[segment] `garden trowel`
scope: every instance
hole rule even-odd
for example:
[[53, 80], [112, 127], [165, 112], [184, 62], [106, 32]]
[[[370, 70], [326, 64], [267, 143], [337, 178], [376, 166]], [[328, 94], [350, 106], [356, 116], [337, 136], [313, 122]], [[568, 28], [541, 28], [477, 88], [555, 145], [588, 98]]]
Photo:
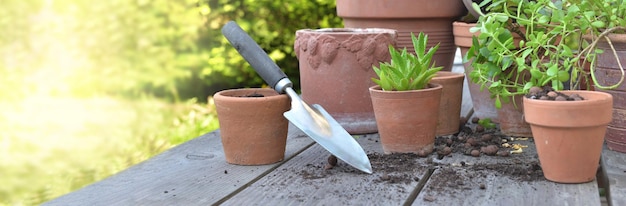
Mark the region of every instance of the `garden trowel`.
[[231, 44], [269, 85], [273, 87], [278, 93], [287, 94], [291, 100], [291, 109], [283, 114], [292, 123], [332, 154], [350, 165], [364, 172], [371, 174], [372, 168], [369, 160], [363, 149], [347, 131], [331, 116], [319, 105], [315, 104], [310, 106], [301, 99], [292, 87], [292, 83], [285, 74], [251, 37], [234, 21], [229, 21], [222, 29], [223, 34]]

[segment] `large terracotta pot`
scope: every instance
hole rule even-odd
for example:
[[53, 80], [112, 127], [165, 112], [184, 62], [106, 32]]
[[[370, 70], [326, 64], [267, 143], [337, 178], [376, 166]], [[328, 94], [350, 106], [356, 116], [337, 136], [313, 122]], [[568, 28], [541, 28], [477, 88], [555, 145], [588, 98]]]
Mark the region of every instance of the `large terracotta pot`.
[[[472, 61], [463, 62], [466, 78], [468, 82], [468, 87], [470, 94], [474, 111], [474, 115], [482, 119], [487, 118], [491, 119], [493, 123], [494, 122], [499, 122], [497, 109], [495, 107], [495, 100], [490, 97], [490, 93], [486, 88], [481, 90], [480, 85], [474, 83], [470, 80], [469, 75], [473, 70]], [[475, 26], [475, 23], [471, 23], [459, 22], [458, 21], [453, 23], [453, 27], [454, 41], [456, 45], [460, 48], [461, 54], [464, 58], [466, 56], [467, 52], [472, 45], [472, 38], [475, 34], [470, 32], [469, 29]]]
[[[607, 128], [606, 141], [608, 148], [615, 151], [626, 153], [626, 81], [623, 81], [617, 88], [610, 90], [603, 90], [597, 87], [594, 89], [612, 94], [614, 99], [613, 110], [613, 119]], [[618, 63], [609, 44], [605, 41], [600, 41], [597, 47], [605, 52], [597, 55], [597, 63], [594, 72], [596, 79], [600, 85], [607, 86], [617, 84], [622, 76]], [[626, 34], [611, 34], [609, 36], [619, 58], [621, 65], [626, 67]]]
[[583, 97], [584, 101], [547, 101], [524, 98], [524, 112], [526, 120], [531, 126], [541, 166], [546, 179], [556, 182], [565, 183], [578, 183], [589, 182], [595, 179], [603, 145], [603, 142], [608, 123], [612, 120], [612, 96], [606, 93], [594, 91], [573, 90], [562, 92], [568, 94], [576, 93]]
[[434, 84], [429, 84], [429, 88], [420, 90], [402, 91], [384, 91], [378, 86], [374, 86], [369, 88], [373, 105], [382, 146], [385, 154], [396, 153], [405, 153], [430, 154], [434, 148], [437, 121], [441, 96], [442, 86]]
[[459, 131], [462, 100], [463, 87], [464, 77], [465, 77], [463, 73], [457, 73], [446, 71], [439, 71], [436, 75], [430, 82], [431, 83], [442, 85], [441, 99], [440, 101], [436, 135], [438, 136], [454, 134]]
[[[275, 163], [284, 159], [285, 148], [288, 129], [288, 121], [282, 114], [290, 109], [290, 101], [288, 96], [284, 94], [280, 95], [272, 89], [266, 89], [253, 88], [249, 89], [236, 89], [220, 91], [214, 95], [214, 100], [218, 117], [220, 129], [220, 134], [227, 163], [242, 165], [259, 165]], [[247, 97], [261, 94], [264, 97]]]
[[296, 31], [295, 51], [299, 60], [302, 97], [305, 102], [312, 104], [321, 104], [350, 134], [377, 133], [376, 122], [369, 94], [368, 88], [374, 85], [372, 78], [377, 77], [372, 66], [378, 66], [380, 62], [390, 62], [389, 45], [396, 45], [396, 31], [388, 29], [366, 29], [333, 28], [316, 30], [306, 29]]
[[414, 51], [413, 48], [410, 33], [413, 32], [416, 36], [420, 32], [427, 34], [429, 38], [428, 47], [432, 47], [439, 43], [440, 47], [434, 55], [433, 60], [438, 66], [443, 66], [445, 71], [450, 71], [452, 67], [456, 48], [454, 44], [451, 25], [454, 20], [462, 16], [467, 12], [461, 0], [440, 0], [436, 1], [428, 0], [396, 0], [392, 1], [384, 0], [337, 0], [337, 15], [343, 19], [344, 26], [348, 28], [386, 28], [398, 30], [398, 48], [406, 47], [410, 51]]

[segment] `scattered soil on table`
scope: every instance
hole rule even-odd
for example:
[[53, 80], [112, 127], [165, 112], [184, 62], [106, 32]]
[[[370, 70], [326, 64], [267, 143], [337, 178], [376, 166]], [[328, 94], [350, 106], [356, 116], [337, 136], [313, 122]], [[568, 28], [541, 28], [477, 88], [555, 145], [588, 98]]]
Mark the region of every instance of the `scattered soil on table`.
[[[434, 153], [422, 158], [416, 154], [389, 154], [371, 153], [367, 154], [374, 172], [373, 183], [406, 184], [419, 181], [424, 170], [438, 173], [429, 179], [429, 188], [435, 191], [442, 191], [446, 188], [485, 189], [490, 184], [483, 182], [488, 174], [506, 177], [518, 181], [530, 181], [545, 180], [537, 159], [521, 161], [516, 155], [513, 146], [517, 138], [503, 135], [498, 128], [486, 128], [478, 124], [479, 119], [473, 119], [462, 123], [462, 127], [457, 134], [436, 137]], [[325, 165], [308, 164], [301, 171], [297, 172], [303, 179], [315, 179], [324, 178], [336, 173], [347, 173], [364, 174], [364, 173], [340, 161], [331, 155]], [[463, 161], [459, 164], [439, 163], [435, 160], [441, 160], [453, 154], [460, 154], [476, 158], [487, 158], [484, 156], [492, 156], [499, 159], [498, 163], [477, 163], [467, 164]], [[472, 180], [478, 176], [481, 180]], [[459, 169], [464, 167], [465, 170]]]

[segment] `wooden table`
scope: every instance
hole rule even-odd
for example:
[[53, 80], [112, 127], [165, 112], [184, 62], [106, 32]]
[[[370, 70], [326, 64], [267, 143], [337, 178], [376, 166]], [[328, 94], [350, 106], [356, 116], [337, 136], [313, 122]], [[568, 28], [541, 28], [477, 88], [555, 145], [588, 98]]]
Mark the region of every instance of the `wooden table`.
[[[416, 164], [414, 170], [384, 173], [374, 164], [374, 174], [361, 173], [341, 161], [336, 167], [326, 170], [328, 152], [291, 124], [285, 160], [276, 164], [260, 166], [236, 166], [225, 162], [218, 130], [198, 137], [106, 179], [46, 203], [44, 205], [207, 205], [211, 204], [234, 205], [457, 205], [601, 205], [597, 181], [581, 184], [558, 184], [546, 180], [524, 181], [489, 170], [477, 170], [470, 166], [478, 163], [498, 165], [506, 158], [514, 159], [523, 165], [538, 160], [532, 142], [522, 143], [529, 146], [523, 153], [508, 157], [482, 156], [478, 158], [455, 153], [440, 160], [435, 154], [425, 158], [408, 159], [406, 164]], [[607, 151], [611, 157], [603, 159], [605, 164], [618, 164], [620, 169], [605, 171], [609, 176], [608, 181], [622, 185], [608, 189], [609, 197], [618, 197], [622, 200], [611, 201], [617, 205], [624, 205], [624, 154]], [[358, 141], [369, 154], [382, 153], [377, 134], [360, 135]], [[413, 181], [398, 182], [386, 181], [390, 177], [409, 177]], [[460, 174], [457, 180], [443, 174], [450, 172]]]
[[[374, 174], [360, 173], [340, 160], [339, 165], [329, 170], [324, 170], [329, 153], [294, 126], [290, 125], [288, 140], [284, 161], [272, 165], [256, 166], [240, 166], [227, 164], [222, 149], [219, 130], [200, 136], [108, 178], [48, 202], [43, 205], [254, 205], [465, 205], [602, 205], [598, 183], [605, 186], [609, 205], [626, 205], [626, 155], [605, 149], [603, 153], [602, 166], [598, 181], [581, 184], [558, 184], [543, 179], [536, 181], [526, 181], [488, 169], [477, 169], [471, 165], [481, 164], [496, 167], [506, 162], [503, 157], [482, 156], [478, 158], [456, 153], [439, 160], [435, 154], [425, 158], [408, 159], [406, 163], [415, 166], [412, 170], [387, 172], [374, 164]], [[522, 154], [506, 157], [521, 165], [538, 162], [533, 142], [523, 143], [528, 146]], [[369, 154], [382, 153], [377, 134], [361, 135], [357, 140]], [[462, 114], [470, 117], [472, 107], [466, 82], [463, 98]], [[463, 72], [460, 57], [452, 71]], [[412, 181], [393, 182], [394, 177], [401, 177]]]

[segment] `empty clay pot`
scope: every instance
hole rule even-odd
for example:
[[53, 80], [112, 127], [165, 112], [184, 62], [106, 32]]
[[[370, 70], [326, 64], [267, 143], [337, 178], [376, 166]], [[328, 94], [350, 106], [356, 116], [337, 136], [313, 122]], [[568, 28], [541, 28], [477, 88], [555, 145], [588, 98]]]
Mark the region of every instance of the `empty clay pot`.
[[429, 82], [442, 85], [442, 90], [437, 126], [436, 136], [455, 134], [459, 131], [462, 99], [464, 77], [465, 77], [463, 73], [457, 73], [445, 71], [439, 71], [435, 77]]
[[218, 117], [220, 129], [220, 134], [227, 163], [242, 165], [259, 165], [275, 163], [284, 159], [284, 155], [288, 130], [288, 121], [282, 114], [290, 109], [290, 101], [288, 96], [284, 94], [279, 94], [275, 91], [271, 89], [249, 88], [251, 89], [236, 89], [220, 91], [214, 95], [214, 100]]

